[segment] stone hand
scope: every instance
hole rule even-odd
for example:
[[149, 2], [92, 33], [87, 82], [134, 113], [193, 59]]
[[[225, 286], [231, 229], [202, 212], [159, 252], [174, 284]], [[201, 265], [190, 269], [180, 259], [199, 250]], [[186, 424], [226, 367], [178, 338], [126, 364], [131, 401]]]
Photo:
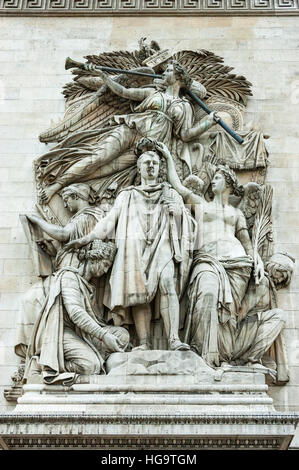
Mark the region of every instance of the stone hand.
[[215, 111], [214, 111], [209, 114], [207, 119], [210, 121], [211, 125], [213, 125], [217, 124], [217, 123], [220, 119], [220, 118], [216, 113]]
[[163, 197], [162, 199], [162, 203], [166, 206], [168, 211], [171, 215], [180, 216], [181, 214], [181, 209], [180, 207], [174, 199], [170, 197]]
[[254, 267], [254, 273], [257, 286], [261, 282], [264, 276], [264, 264], [262, 260], [258, 254], [257, 261]]
[[88, 236], [86, 236], [79, 239], [71, 241], [65, 245], [64, 249], [67, 251], [78, 249], [86, 245], [90, 242], [90, 240]]
[[102, 340], [104, 343], [108, 348], [111, 351], [123, 352], [123, 350], [120, 346], [120, 344], [117, 338], [118, 337], [116, 337], [108, 332], [103, 335]]
[[39, 196], [41, 204], [47, 204], [56, 193], [61, 189], [61, 185], [59, 183], [55, 183], [43, 188], [39, 193]]
[[98, 75], [102, 77], [106, 77], [106, 76], [105, 72], [104, 72], [98, 68], [93, 64], [84, 64], [84, 69], [87, 71], [94, 72]]
[[169, 150], [165, 144], [161, 142], [157, 142], [156, 146], [159, 151], [162, 155], [164, 157], [167, 159], [168, 158], [172, 158], [171, 154]]
[[167, 87], [165, 83], [162, 79], [154, 79], [153, 82], [158, 92], [159, 91], [165, 91]]

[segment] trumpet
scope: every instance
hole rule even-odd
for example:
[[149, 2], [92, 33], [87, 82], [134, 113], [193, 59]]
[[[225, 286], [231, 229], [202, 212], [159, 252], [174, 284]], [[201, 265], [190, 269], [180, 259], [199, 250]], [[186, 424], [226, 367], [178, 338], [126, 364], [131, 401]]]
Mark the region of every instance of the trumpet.
[[[93, 70], [96, 71], [98, 70], [123, 74], [134, 75], [148, 77], [156, 79], [163, 79], [163, 75], [153, 74], [131, 70], [124, 70], [111, 67], [101, 66], [94, 66]], [[244, 142], [243, 138], [239, 135], [232, 129], [221, 119], [217, 119], [217, 124], [219, 125], [240, 144]], [[189, 89], [185, 89], [184, 92], [204, 110], [209, 115], [212, 111], [200, 98]], [[65, 69], [78, 68], [86, 70], [86, 64], [72, 60], [70, 57], [67, 57], [65, 64]]]
[[[154, 78], [162, 78], [162, 75], [155, 74], [151, 74], [143, 72], [128, 70], [119, 69], [111, 67], [103, 66], [94, 66], [94, 70], [104, 71], [118, 73], [124, 73], [130, 75], [134, 75], [147, 77]], [[65, 69], [67, 70], [71, 68], [78, 68], [84, 70], [86, 70], [85, 65], [84, 63], [75, 61], [69, 57], [67, 57], [65, 63]]]
[[69, 57], [67, 57], [65, 61], [65, 70], [67, 70], [71, 68], [80, 68], [80, 69], [84, 68], [84, 63], [78, 62], [73, 60]]

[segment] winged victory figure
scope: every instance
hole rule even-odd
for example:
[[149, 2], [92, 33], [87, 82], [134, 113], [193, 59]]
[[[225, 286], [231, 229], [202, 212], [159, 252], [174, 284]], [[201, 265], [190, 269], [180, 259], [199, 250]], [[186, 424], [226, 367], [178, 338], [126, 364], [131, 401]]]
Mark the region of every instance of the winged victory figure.
[[[223, 111], [231, 117], [233, 129], [240, 127], [242, 119], [241, 109], [246, 105], [247, 97], [251, 95], [250, 84], [244, 77], [230, 73], [232, 68], [223, 64], [223, 59], [211, 52], [205, 50], [193, 51], [181, 51], [173, 54], [169, 52], [163, 55], [154, 41], [147, 47], [144, 38], [140, 41], [140, 50], [134, 52], [122, 51], [86, 56], [85, 70], [77, 69], [73, 71], [75, 75], [74, 83], [66, 85], [64, 92], [66, 100], [66, 112], [63, 121], [39, 135], [42, 142], [59, 142], [56, 146], [36, 161], [35, 165], [40, 201], [44, 204], [48, 204], [53, 195], [67, 185], [74, 182], [88, 182], [99, 198], [112, 182], [117, 183], [118, 189], [132, 184], [136, 175], [136, 157], [132, 150], [140, 137], [151, 137], [164, 143], [171, 149], [179, 176], [183, 178], [192, 173], [192, 168], [202, 160], [203, 147], [199, 143], [217, 121], [215, 114], [203, 115], [199, 107], [183, 94], [183, 90], [187, 88], [201, 98], [216, 104], [215, 110]], [[162, 72], [162, 80], [156, 80], [146, 77], [129, 77], [123, 74], [114, 75], [93, 69], [98, 64], [149, 73]], [[155, 62], [151, 58], [162, 55], [162, 59]]]

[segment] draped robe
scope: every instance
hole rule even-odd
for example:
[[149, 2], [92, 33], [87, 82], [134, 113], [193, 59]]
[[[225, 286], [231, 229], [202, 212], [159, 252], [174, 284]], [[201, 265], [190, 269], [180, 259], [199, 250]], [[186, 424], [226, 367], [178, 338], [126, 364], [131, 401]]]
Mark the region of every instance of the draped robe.
[[[118, 219], [116, 228], [115, 237], [117, 252], [111, 273], [108, 292], [104, 301], [111, 309], [118, 306], [125, 307], [150, 303], [154, 298], [157, 292], [160, 277], [163, 270], [169, 262], [175, 262], [175, 278], [178, 296], [182, 294], [187, 280], [192, 261], [193, 249], [197, 225], [190, 213], [185, 207], [181, 196], [166, 183], [149, 186], [130, 187], [125, 189], [120, 193], [115, 202], [115, 208]], [[163, 203], [164, 194], [172, 198], [181, 210], [181, 216], [177, 218], [170, 214]]]

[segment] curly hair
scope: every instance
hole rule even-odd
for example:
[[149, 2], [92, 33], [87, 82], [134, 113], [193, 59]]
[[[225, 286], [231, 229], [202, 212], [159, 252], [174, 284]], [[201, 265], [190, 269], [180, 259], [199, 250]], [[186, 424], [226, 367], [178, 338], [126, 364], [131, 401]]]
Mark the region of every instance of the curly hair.
[[138, 159], [142, 154], [146, 152], [153, 151], [159, 155], [157, 156], [162, 156], [157, 145], [157, 140], [152, 138], [144, 137], [137, 142], [134, 152]]
[[243, 186], [238, 183], [237, 177], [234, 171], [227, 165], [218, 165], [215, 173], [219, 172], [223, 175], [226, 183], [226, 187], [230, 187], [231, 189], [231, 193], [236, 196], [242, 196], [244, 192], [244, 190]]
[[176, 77], [183, 83], [186, 88], [190, 88], [190, 87], [192, 83], [192, 79], [187, 71], [179, 62], [175, 60], [172, 60], [168, 63], [173, 65], [174, 72]]
[[89, 200], [90, 194], [91, 189], [89, 185], [85, 183], [73, 183], [61, 189], [59, 193], [61, 197], [68, 196], [72, 196], [76, 198], [80, 198], [87, 201]]
[[192, 192], [198, 195], [202, 195], [202, 193], [204, 186], [204, 181], [197, 176], [193, 174], [191, 174], [184, 179], [183, 184], [186, 188], [192, 190]]
[[101, 240], [94, 240], [91, 245], [86, 248], [81, 248], [78, 254], [78, 257], [80, 261], [87, 260], [97, 260], [99, 261], [104, 260], [108, 260], [112, 263], [114, 259], [117, 249], [114, 242], [104, 242]]
[[[278, 289], [289, 286], [291, 280], [294, 268], [295, 259], [287, 253], [275, 253], [267, 262], [265, 266], [267, 270], [269, 275], [274, 283], [276, 288]], [[275, 274], [280, 273], [283, 279], [277, 280]]]

